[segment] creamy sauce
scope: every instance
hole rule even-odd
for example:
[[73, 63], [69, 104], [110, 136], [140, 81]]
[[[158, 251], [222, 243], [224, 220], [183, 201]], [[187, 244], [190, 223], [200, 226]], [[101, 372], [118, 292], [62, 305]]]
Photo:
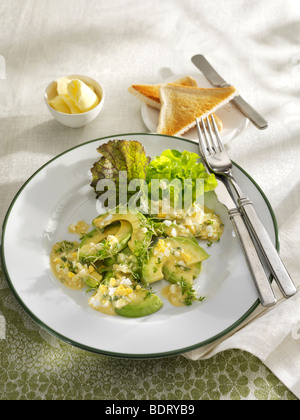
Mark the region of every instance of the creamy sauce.
[[72, 263], [77, 260], [77, 253], [75, 249], [76, 245], [78, 248], [78, 244], [74, 241], [74, 248], [66, 251], [62, 255], [60, 251], [61, 244], [55, 244], [52, 249], [50, 256], [50, 263], [51, 269], [56, 278], [61, 282], [67, 287], [71, 289], [77, 290], [81, 290], [84, 286], [84, 282], [79, 276], [74, 274], [68, 267], [69, 263], [65, 263], [67, 262], [62, 259], [66, 259]]
[[90, 227], [85, 221], [79, 221], [79, 222], [71, 224], [68, 228], [69, 233], [74, 234], [76, 234], [80, 236], [87, 233]]
[[103, 296], [103, 294], [98, 290], [89, 300], [89, 305], [95, 310], [102, 313], [109, 315], [117, 315], [114, 309], [117, 308], [121, 308], [126, 305], [130, 303], [138, 304], [144, 301], [145, 295], [145, 291], [136, 291], [131, 294], [127, 297], [120, 298], [117, 300], [109, 300], [109, 298]]
[[177, 307], [181, 307], [185, 306], [184, 301], [185, 296], [183, 295], [180, 287], [176, 284], [171, 284], [166, 286], [161, 290], [162, 296], [169, 300], [169, 301], [172, 305]]
[[[115, 310], [132, 303], [138, 306], [144, 300], [148, 293], [141, 285], [137, 284], [135, 274], [138, 268], [137, 257], [120, 252], [109, 268], [113, 277], [106, 279], [102, 277], [104, 265], [99, 268], [96, 263], [79, 263], [79, 243], [69, 241], [63, 241], [54, 245], [50, 257], [51, 269], [60, 282], [70, 289], [79, 290], [88, 287], [96, 291], [89, 299], [89, 306], [99, 312], [113, 316], [117, 315]], [[205, 206], [195, 205], [188, 214], [182, 211], [169, 214], [164, 222], [171, 229], [168, 235], [172, 238], [186, 236], [184, 230], [201, 239], [212, 241], [219, 240], [223, 232], [223, 224], [219, 216]], [[157, 265], [164, 257], [175, 269], [186, 271], [192, 258], [179, 246], [172, 247], [172, 242], [160, 239], [153, 254], [157, 259]], [[162, 296], [167, 299], [174, 307], [182, 307], [191, 304], [191, 290], [183, 284], [169, 284], [161, 289]], [[103, 236], [108, 244], [118, 244], [118, 239], [115, 235], [123, 226], [123, 222], [108, 227]], [[80, 237], [88, 232], [91, 226], [83, 220], [72, 224], [68, 228], [69, 233], [78, 235]], [[92, 246], [98, 246], [92, 242], [93, 238], [102, 242], [98, 234], [97, 238], [93, 237], [86, 245], [92, 253]], [[146, 228], [142, 227], [136, 235], [137, 240], [144, 237]], [[186, 281], [189, 286], [189, 279], [186, 275]], [[191, 287], [192, 285], [193, 277], [191, 272]], [[182, 234], [180, 229], [182, 226]]]
[[113, 316], [117, 315], [111, 302], [108, 301], [101, 304], [98, 299], [97, 301], [97, 296], [98, 292], [96, 292], [89, 300], [89, 305], [95, 310], [99, 312], [103, 313], [107, 315], [111, 315]]
[[178, 236], [181, 235], [185, 236], [184, 232], [180, 232], [180, 228], [186, 229], [196, 237], [203, 240], [216, 241], [220, 240], [224, 229], [224, 225], [219, 215], [215, 214], [212, 210], [206, 207], [199, 204], [195, 204], [188, 212], [182, 209], [174, 210], [167, 214], [158, 214], [158, 218], [165, 218], [170, 221], [176, 222], [178, 226], [179, 231]]

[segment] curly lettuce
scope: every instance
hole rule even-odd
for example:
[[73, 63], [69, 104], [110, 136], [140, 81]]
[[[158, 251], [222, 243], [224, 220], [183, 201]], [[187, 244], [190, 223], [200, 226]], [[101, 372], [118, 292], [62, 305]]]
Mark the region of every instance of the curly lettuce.
[[113, 140], [98, 147], [97, 150], [102, 156], [99, 161], [95, 162], [91, 169], [92, 177], [91, 185], [96, 194], [97, 198], [101, 196], [104, 192], [102, 189], [98, 189], [99, 181], [104, 180], [109, 180], [113, 182], [115, 186], [115, 190], [111, 192], [116, 195], [116, 204], [123, 204], [121, 197], [125, 190], [127, 199], [128, 198], [136, 193], [128, 190], [128, 186], [132, 180], [145, 180], [146, 176], [146, 169], [151, 159], [152, 158], [146, 156], [144, 148], [141, 143], [137, 141], [117, 140]]
[[[163, 188], [165, 181], [167, 181], [171, 187], [171, 203], [173, 207], [177, 207], [181, 206], [188, 196], [191, 202], [189, 204], [196, 202], [199, 196], [206, 192], [214, 190], [218, 184], [214, 174], [207, 173], [203, 164], [199, 161], [200, 157], [195, 153], [185, 151], [181, 152], [169, 149], [165, 151], [158, 157], [152, 160], [147, 167], [146, 174], [146, 179], [150, 192], [153, 180], [160, 180], [160, 200], [169, 194], [168, 188]], [[181, 181], [176, 184], [176, 180]]]
[[[151, 158], [146, 156], [144, 148], [139, 141], [114, 140], [100, 146], [97, 150], [102, 156], [99, 161], [95, 162], [91, 170], [93, 178], [91, 184], [97, 197], [108, 197], [107, 191], [110, 190], [110, 194], [115, 196], [116, 205], [126, 205], [132, 196], [137, 193], [134, 182], [136, 180], [145, 182], [146, 187], [140, 188], [139, 197], [148, 202], [158, 202], [166, 199], [172, 207], [177, 208], [189, 207], [201, 196], [206, 192], [214, 190], [218, 184], [214, 174], [207, 173], [197, 154], [186, 151], [180, 152], [176, 150], [167, 150], [151, 161]], [[103, 190], [102, 180], [111, 182], [110, 186]]]

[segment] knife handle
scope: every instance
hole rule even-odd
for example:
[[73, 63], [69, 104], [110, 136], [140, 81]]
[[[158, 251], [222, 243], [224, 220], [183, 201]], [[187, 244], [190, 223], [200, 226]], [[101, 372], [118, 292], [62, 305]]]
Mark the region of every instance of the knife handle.
[[247, 197], [243, 197], [238, 200], [240, 207], [251, 230], [259, 246], [262, 253], [268, 264], [274, 278], [280, 290], [285, 297], [288, 298], [294, 295], [297, 291], [297, 290], [292, 280], [277, 251], [273, 245], [268, 234], [256, 212], [252, 203]]
[[260, 301], [263, 306], [268, 307], [272, 306], [276, 304], [276, 298], [273, 291], [269, 280], [260, 260], [257, 250], [251, 237], [244, 220], [242, 215], [237, 208], [233, 208], [235, 209], [229, 210], [229, 215], [234, 227], [236, 234], [238, 238], [247, 263], [256, 287], [259, 297]]
[[268, 126], [268, 122], [255, 110], [239, 95], [232, 99], [232, 101], [249, 120], [259, 129], [266, 129]]

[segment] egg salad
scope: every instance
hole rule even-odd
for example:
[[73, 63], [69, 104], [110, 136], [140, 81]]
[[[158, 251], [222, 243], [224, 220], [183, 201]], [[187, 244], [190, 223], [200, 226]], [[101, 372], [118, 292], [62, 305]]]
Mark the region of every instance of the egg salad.
[[[158, 217], [165, 219], [164, 224], [168, 227], [172, 226], [174, 223], [178, 225], [181, 230], [181, 235], [185, 228], [194, 236], [199, 239], [214, 242], [220, 240], [224, 229], [224, 225], [219, 215], [215, 214], [212, 210], [203, 205], [196, 203], [194, 203], [188, 211], [171, 209], [167, 214], [158, 214]], [[178, 234], [173, 225], [172, 231], [170, 232], [171, 236]]]
[[53, 246], [50, 258], [53, 274], [67, 287], [77, 290], [85, 289], [89, 296], [88, 303], [91, 308], [107, 315], [118, 315], [126, 317], [140, 317], [156, 313], [163, 305], [163, 301], [152, 289], [152, 283], [160, 281], [167, 282], [168, 288], [163, 289], [162, 296], [168, 299], [170, 303], [176, 306], [190, 305], [194, 302], [203, 300], [194, 289], [194, 280], [200, 275], [203, 262], [210, 256], [199, 244], [197, 237], [203, 240], [219, 241], [223, 231], [222, 221], [213, 211], [199, 206], [195, 206], [188, 214], [181, 213], [171, 214], [166, 217], [151, 218], [140, 213], [127, 211], [127, 213], [109, 212], [96, 218], [89, 224], [82, 221], [70, 225], [69, 232], [81, 236], [79, 241], [61, 241]]

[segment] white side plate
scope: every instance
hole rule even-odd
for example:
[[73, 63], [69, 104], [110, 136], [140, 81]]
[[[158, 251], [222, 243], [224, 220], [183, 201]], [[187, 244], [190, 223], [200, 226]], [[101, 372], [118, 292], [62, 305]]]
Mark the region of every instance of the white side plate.
[[[224, 143], [227, 143], [237, 137], [247, 126], [249, 121], [238, 109], [231, 101], [217, 111], [216, 114], [221, 120], [223, 124], [222, 137]], [[159, 119], [159, 110], [151, 107], [145, 104], [141, 104], [141, 113], [144, 123], [151, 133], [156, 133]], [[197, 81], [198, 87], [205, 88], [213, 88], [209, 81], [201, 73], [197, 74], [189, 75]], [[194, 141], [198, 141], [198, 137], [196, 128], [194, 128], [180, 136]], [[173, 82], [174, 81], [185, 76], [186, 75], [178, 75], [163, 81], [163, 83]]]

